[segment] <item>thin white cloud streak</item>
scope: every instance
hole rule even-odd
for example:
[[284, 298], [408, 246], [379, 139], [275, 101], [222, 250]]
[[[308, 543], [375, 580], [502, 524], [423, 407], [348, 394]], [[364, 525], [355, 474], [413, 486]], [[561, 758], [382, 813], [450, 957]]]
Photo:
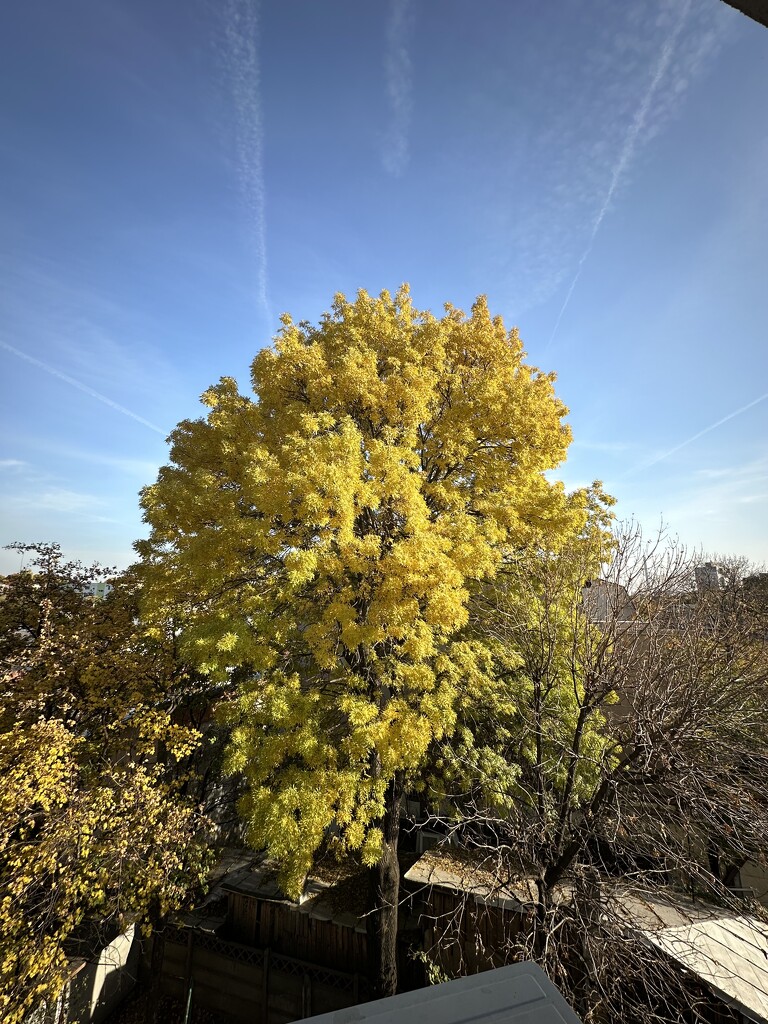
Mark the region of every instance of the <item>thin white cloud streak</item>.
[[65, 488], [54, 488], [34, 497], [34, 505], [50, 511], [73, 514], [83, 514], [92, 515], [101, 520], [102, 516], [96, 516], [94, 509], [105, 505], [105, 501], [97, 498], [90, 494], [78, 492]]
[[266, 318], [271, 322], [272, 316], [268, 295], [268, 265], [266, 231], [266, 191], [264, 169], [264, 125], [261, 96], [259, 51], [260, 33], [260, 6], [257, 0], [228, 0], [225, 9], [226, 62], [235, 108], [235, 139], [239, 184], [246, 209], [256, 262], [256, 296]]
[[45, 450], [48, 455], [54, 455], [58, 460], [67, 459], [103, 466], [115, 472], [144, 479], [151, 479], [156, 477], [160, 466], [160, 462], [147, 459], [128, 458], [99, 452], [54, 445], [46, 444]]
[[[733, 551], [735, 546], [752, 561], [761, 562], [768, 560], [768, 547], [764, 527], [768, 510], [768, 458], [764, 455], [741, 464], [730, 465], [716, 478], [702, 478], [701, 471], [681, 475], [670, 487], [664, 498], [663, 518], [668, 527], [692, 545], [710, 552]], [[644, 489], [636, 495], [644, 513], [641, 518], [653, 520], [661, 511], [658, 495], [654, 498]]]
[[554, 341], [562, 319], [571, 299], [585, 263], [592, 251], [597, 235], [620, 183], [627, 171], [635, 155], [638, 141], [646, 126], [646, 122], [658, 89], [670, 65], [677, 42], [690, 10], [691, 0], [686, 0], [681, 6], [680, 13], [676, 22], [664, 43], [651, 80], [627, 132], [619, 157], [614, 165], [609, 186], [592, 227], [588, 244], [578, 262], [577, 269], [557, 318], [547, 348]]
[[49, 364], [18, 349], [14, 346], [0, 339], [0, 346], [17, 357], [55, 377], [106, 405], [116, 411], [132, 419], [165, 438], [167, 432], [139, 415], [85, 384]]
[[[158, 460], [127, 457], [99, 451], [74, 447], [53, 442], [48, 439], [38, 441], [27, 439], [28, 444], [43, 452], [47, 462], [53, 460], [60, 469], [65, 462], [70, 461], [102, 466], [115, 473], [144, 480], [155, 478], [162, 463]], [[29, 464], [19, 461], [18, 466], [24, 466]], [[3, 460], [0, 459], [0, 470], [3, 466]]]
[[382, 158], [385, 171], [396, 177], [402, 176], [410, 161], [409, 136], [413, 104], [412, 63], [408, 45], [411, 23], [410, 0], [391, 0], [386, 33], [386, 50], [384, 63], [387, 95], [389, 101], [391, 120], [384, 138]]
[[592, 441], [576, 438], [572, 443], [572, 449], [579, 449], [609, 453], [624, 454], [638, 447], [637, 442], [609, 441]]
[[12, 496], [7, 499], [7, 505], [28, 518], [30, 514], [36, 514], [50, 512], [81, 517], [96, 522], [110, 523], [120, 521], [111, 517], [100, 514], [98, 510], [106, 507], [108, 502], [91, 494], [60, 487], [50, 487], [38, 492]]
[[767, 392], [714, 422], [672, 448], [647, 461], [627, 471], [623, 476], [630, 475], [652, 467], [665, 460], [682, 449], [731, 420], [766, 400], [768, 396]]

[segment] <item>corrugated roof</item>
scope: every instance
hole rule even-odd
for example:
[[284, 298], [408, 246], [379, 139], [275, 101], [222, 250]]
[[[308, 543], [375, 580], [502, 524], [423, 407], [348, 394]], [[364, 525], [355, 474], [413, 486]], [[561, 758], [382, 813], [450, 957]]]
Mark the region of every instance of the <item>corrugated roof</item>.
[[306, 1019], [314, 1024], [420, 1024], [524, 1024], [581, 1024], [580, 1019], [540, 968], [535, 964], [524, 962], [335, 1011]]
[[768, 926], [756, 917], [705, 904], [624, 894], [614, 901], [623, 916], [636, 927], [645, 940], [698, 977], [726, 1002], [761, 1024], [768, 1024]]
[[525, 879], [500, 885], [497, 873], [484, 866], [481, 860], [461, 856], [449, 849], [432, 849], [423, 854], [404, 875], [405, 880], [426, 887], [435, 887], [473, 896], [478, 902], [512, 911], [520, 911], [526, 903], [530, 902], [535, 892], [532, 881]]
[[276, 862], [263, 858], [231, 872], [223, 879], [218, 887], [220, 892], [241, 894], [265, 901], [282, 903], [298, 913], [305, 914], [316, 920], [323, 921], [331, 920], [343, 927], [349, 927], [361, 932], [366, 930], [365, 920], [354, 912], [354, 900], [349, 892], [340, 895], [341, 889], [355, 883], [355, 879], [340, 872], [335, 877], [321, 878], [311, 875], [307, 878], [302, 896], [296, 901], [287, 897], [278, 884], [278, 867]]
[[760, 1022], [768, 1022], [768, 929], [753, 918], [725, 917], [644, 933], [649, 941], [699, 977], [727, 1002]]
[[221, 888], [224, 892], [236, 892], [272, 901], [287, 901], [287, 897], [277, 883], [277, 866], [270, 862], [263, 861], [259, 863], [252, 863], [229, 873], [222, 879]]

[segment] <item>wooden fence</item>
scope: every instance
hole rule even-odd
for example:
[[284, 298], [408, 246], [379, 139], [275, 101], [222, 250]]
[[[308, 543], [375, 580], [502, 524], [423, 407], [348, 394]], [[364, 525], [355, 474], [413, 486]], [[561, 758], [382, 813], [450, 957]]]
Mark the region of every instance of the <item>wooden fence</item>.
[[243, 893], [230, 892], [225, 937], [234, 941], [263, 948], [321, 966], [337, 969], [343, 967], [347, 972], [365, 974], [368, 968], [367, 934], [362, 930], [356, 930], [356, 921], [344, 926], [335, 920], [319, 920], [286, 903], [265, 901]]
[[222, 939], [210, 933], [168, 926], [163, 933], [164, 946], [162, 990], [166, 994], [205, 1008], [219, 1015], [222, 1019], [251, 1024], [284, 1024], [304, 1017], [350, 1006], [368, 998], [366, 980], [355, 972], [344, 972], [310, 963], [277, 952], [271, 948], [258, 948]]
[[526, 922], [522, 913], [486, 904], [468, 895], [433, 888], [429, 894], [427, 907], [422, 914], [421, 920], [424, 931], [423, 947], [429, 957], [451, 978], [495, 968], [511, 962], [510, 949], [517, 934]]

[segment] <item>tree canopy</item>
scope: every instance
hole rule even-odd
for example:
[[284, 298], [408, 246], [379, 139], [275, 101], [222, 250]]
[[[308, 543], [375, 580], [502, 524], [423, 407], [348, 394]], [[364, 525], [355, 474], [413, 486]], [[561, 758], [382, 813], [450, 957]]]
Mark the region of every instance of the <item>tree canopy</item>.
[[182, 672], [166, 645], [146, 641], [136, 623], [133, 594], [125, 578], [104, 601], [90, 596], [88, 585], [109, 575], [107, 571], [64, 562], [56, 545], [22, 545], [32, 568], [7, 577], [0, 605], [0, 679], [4, 691], [0, 720], [0, 773], [4, 781], [0, 804], [0, 1013], [9, 1024], [21, 1021], [41, 1003], [55, 1001], [75, 956], [89, 957], [128, 923], [143, 921], [181, 903], [201, 875], [206, 860], [204, 822], [179, 792], [184, 780], [179, 768], [199, 741], [196, 731], [173, 722], [162, 700]]
[[251, 841], [279, 858], [287, 890], [296, 894], [330, 825], [341, 843], [371, 864], [383, 862], [403, 790], [423, 765], [432, 744], [454, 731], [459, 679], [484, 676], [483, 643], [464, 636], [472, 588], [495, 575], [506, 551], [533, 548], [554, 551], [586, 522], [589, 499], [584, 490], [570, 495], [546, 474], [564, 459], [571, 434], [563, 419], [567, 411], [554, 392], [554, 376], [527, 365], [519, 335], [490, 314], [484, 297], [477, 300], [469, 316], [448, 304], [442, 317], [414, 309], [406, 286], [394, 296], [360, 293], [352, 303], [339, 294], [317, 327], [284, 316], [275, 344], [257, 354], [252, 365], [253, 398], [239, 393], [235, 381], [226, 377], [204, 394], [208, 418], [180, 423], [172, 435], [171, 461], [141, 498], [151, 537], [140, 543], [146, 614], [159, 622], [179, 600], [186, 606], [181, 641], [185, 654], [214, 679], [240, 679], [239, 714], [229, 754], [229, 768], [245, 773], [249, 789], [242, 806]]

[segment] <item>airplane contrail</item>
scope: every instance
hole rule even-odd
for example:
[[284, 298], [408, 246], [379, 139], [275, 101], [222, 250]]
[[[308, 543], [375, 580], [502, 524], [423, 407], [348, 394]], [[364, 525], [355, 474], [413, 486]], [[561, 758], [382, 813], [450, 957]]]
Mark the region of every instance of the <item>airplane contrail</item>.
[[387, 31], [387, 48], [385, 58], [386, 85], [391, 114], [391, 122], [384, 141], [383, 162], [386, 171], [396, 177], [403, 175], [409, 161], [409, 145], [408, 138], [412, 109], [412, 62], [408, 46], [409, 25], [411, 18], [408, 0], [391, 0]]
[[259, 34], [260, 9], [257, 0], [228, 0], [225, 11], [226, 64], [231, 83], [235, 107], [235, 137], [239, 183], [249, 223], [256, 260], [256, 295], [265, 315], [271, 322], [272, 316], [268, 293], [268, 267], [266, 233], [266, 192], [264, 176], [264, 128], [260, 87]]
[[593, 248], [595, 240], [622, 177], [625, 173], [634, 155], [638, 139], [645, 125], [652, 102], [661, 82], [669, 67], [678, 38], [685, 22], [691, 5], [691, 0], [685, 0], [681, 7], [680, 16], [664, 43], [651, 80], [627, 133], [620, 155], [614, 166], [609, 186], [600, 209], [594, 222], [588, 244], [578, 262], [577, 269], [555, 323], [547, 348], [552, 344], [556, 335], [565, 312], [569, 304], [584, 265]]
[[47, 363], [20, 350], [5, 341], [0, 340], [0, 346], [26, 362], [65, 382], [88, 395], [164, 437], [166, 436], [167, 432], [139, 415], [92, 388]]
[[755, 399], [726, 415], [665, 452], [639, 465], [622, 475], [626, 476], [647, 469], [659, 463], [718, 427], [738, 416], [762, 402], [768, 399], [768, 391]]

